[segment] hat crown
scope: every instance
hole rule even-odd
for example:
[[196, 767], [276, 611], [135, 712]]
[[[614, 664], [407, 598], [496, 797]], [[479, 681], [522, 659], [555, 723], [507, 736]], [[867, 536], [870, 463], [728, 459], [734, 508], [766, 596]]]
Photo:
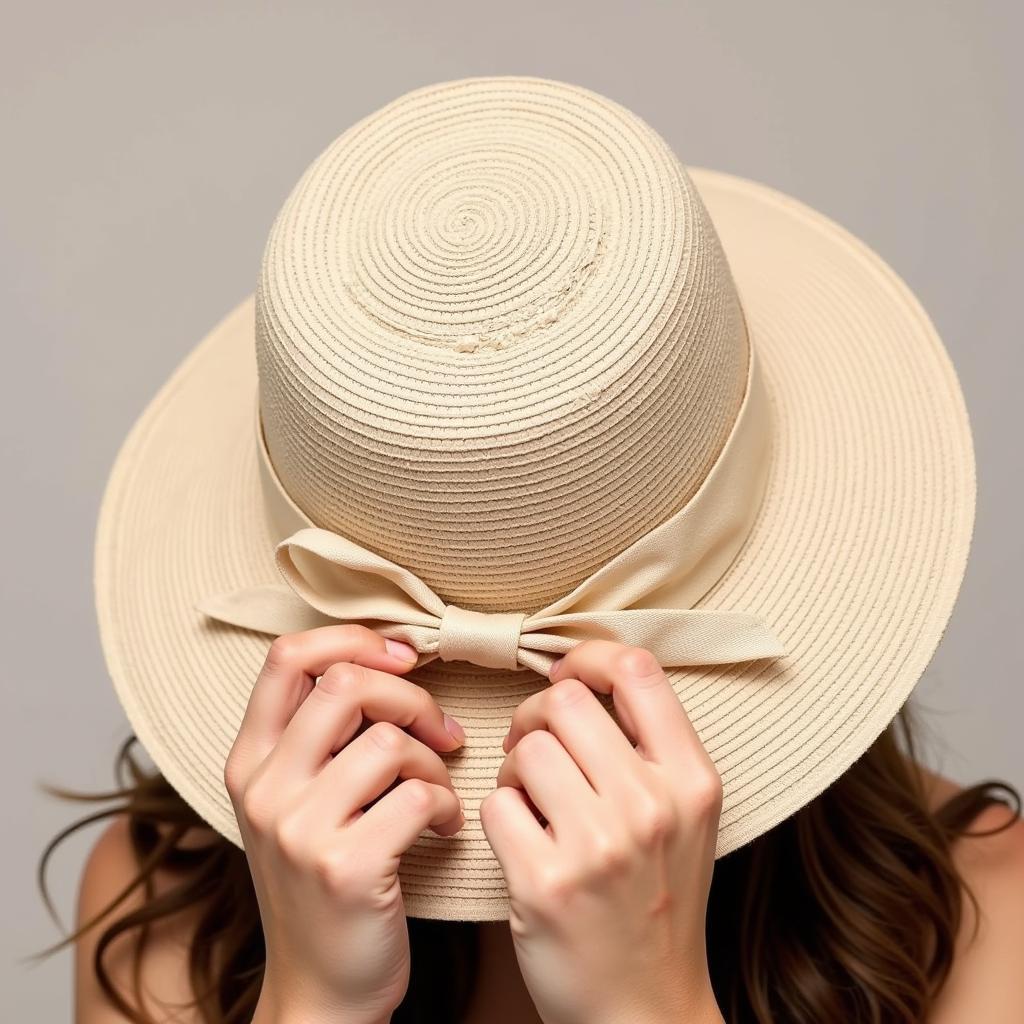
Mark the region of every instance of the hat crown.
[[581, 87], [543, 79], [512, 76], [458, 80], [408, 92], [348, 129], [311, 164], [288, 197], [269, 232], [256, 293], [256, 344], [262, 424], [274, 469], [294, 502], [316, 525], [336, 531], [417, 573], [445, 601], [481, 611], [535, 611], [566, 593], [600, 566], [681, 508], [698, 489], [725, 443], [743, 397], [748, 345], [737, 293], [715, 231], [689, 175], [661, 137], [640, 118], [614, 102]]

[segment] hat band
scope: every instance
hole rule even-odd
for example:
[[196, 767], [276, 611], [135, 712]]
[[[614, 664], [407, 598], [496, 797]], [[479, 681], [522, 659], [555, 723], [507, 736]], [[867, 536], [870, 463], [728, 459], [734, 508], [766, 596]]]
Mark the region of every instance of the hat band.
[[750, 341], [745, 395], [725, 445], [697, 492], [680, 510], [612, 558], [567, 594], [535, 613], [482, 613], [445, 603], [418, 575], [335, 532], [318, 527], [296, 506], [275, 472], [264, 440], [257, 397], [255, 423], [260, 478], [268, 522], [276, 539], [275, 562], [285, 582], [208, 595], [195, 604], [197, 610], [219, 621], [275, 636], [339, 622], [360, 622], [388, 637], [409, 642], [419, 653], [417, 667], [437, 658], [468, 661], [484, 667], [533, 670], [545, 675], [551, 663], [584, 639], [596, 637], [649, 648], [663, 666], [723, 664], [784, 655], [783, 645], [761, 617], [745, 612], [693, 608], [723, 575], [747, 538], [763, 498], [771, 449], [770, 409], [754, 344]]

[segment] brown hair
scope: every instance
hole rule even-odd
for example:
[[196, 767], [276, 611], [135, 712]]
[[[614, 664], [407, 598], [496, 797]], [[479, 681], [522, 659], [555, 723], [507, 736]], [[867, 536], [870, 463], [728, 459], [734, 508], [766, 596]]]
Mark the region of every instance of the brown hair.
[[[952, 860], [951, 846], [959, 836], [992, 834], [968, 831], [981, 810], [997, 801], [1008, 805], [1006, 828], [1020, 811], [1020, 795], [1002, 782], [985, 782], [963, 790], [936, 810], [930, 810], [906, 711], [896, 721], [844, 775], [812, 802], [772, 830], [716, 863], [708, 908], [708, 953], [715, 990], [726, 1019], [735, 1024], [781, 1020], [810, 1024], [824, 1020], [908, 1024], [921, 1020], [950, 970], [966, 891]], [[39, 885], [51, 913], [55, 912], [46, 887], [46, 864], [59, 843], [83, 825], [125, 813], [139, 870], [106, 910], [39, 956], [64, 948], [104, 918], [141, 885], [147, 897], [141, 908], [117, 916], [106, 925], [95, 950], [94, 971], [107, 996], [129, 1020], [152, 1024], [141, 1008], [139, 969], [151, 924], [184, 908], [202, 910], [190, 952], [189, 971], [197, 1005], [208, 1024], [233, 1024], [251, 1019], [260, 990], [264, 960], [263, 934], [245, 853], [221, 837], [199, 849], [181, 845], [188, 830], [207, 827], [159, 773], [146, 772], [133, 755], [134, 736], [121, 747], [116, 762], [117, 790], [87, 795], [46, 786], [49, 793], [70, 799], [113, 804], [68, 826], [47, 845], [39, 862]], [[477, 924], [408, 919], [413, 969], [406, 997], [392, 1018], [394, 1024], [458, 1022], [468, 1006], [477, 970]], [[134, 935], [135, 985], [131, 1004], [113, 984], [105, 967], [105, 952], [118, 935]], [[156, 896], [153, 875], [158, 868], [177, 877], [176, 885]]]

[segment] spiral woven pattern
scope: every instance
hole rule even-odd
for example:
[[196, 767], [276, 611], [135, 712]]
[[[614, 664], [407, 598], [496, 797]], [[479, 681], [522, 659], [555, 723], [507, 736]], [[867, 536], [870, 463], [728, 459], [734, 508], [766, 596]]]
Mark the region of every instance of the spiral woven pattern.
[[269, 233], [257, 295], [257, 350], [264, 431], [275, 468], [294, 501], [316, 524], [342, 533], [416, 572], [446, 600], [487, 611], [533, 611], [554, 600], [687, 502], [723, 446], [742, 397], [747, 357], [742, 315], [720, 246], [692, 183], [662, 139], [636, 115], [594, 93], [549, 81], [476, 79], [416, 90], [354, 125], [313, 162], [291, 194]]
[[[222, 782], [223, 767], [270, 638], [204, 618], [193, 606], [204, 594], [279, 581], [262, 504], [251, 416], [259, 398], [274, 462], [306, 514], [413, 569], [451, 600], [482, 610], [530, 610], [680, 506], [699, 483], [735, 410], [747, 336], [756, 348], [772, 410], [772, 455], [764, 499], [742, 550], [699, 606], [762, 615], [783, 641], [788, 656], [768, 662], [671, 670], [667, 675], [724, 779], [719, 856], [751, 840], [818, 795], [867, 749], [907, 698], [946, 629], [966, 564], [974, 518], [975, 480], [970, 428], [954, 369], [932, 324], [909, 289], [873, 251], [825, 216], [760, 183], [676, 163], [649, 127], [610, 102], [569, 84], [511, 77], [446, 83], [412, 93], [355, 126], [318, 159], [290, 196], [272, 229], [257, 289], [197, 345], [137, 418], [116, 459], [103, 497], [96, 537], [96, 601], [102, 644], [113, 681], [134, 730], [167, 779], [212, 827], [239, 844], [238, 826]], [[503, 876], [480, 826], [478, 811], [502, 761], [501, 742], [517, 704], [548, 683], [543, 676], [434, 660], [412, 676], [467, 728], [467, 744], [445, 759], [468, 812], [466, 827], [450, 839], [425, 831], [402, 859], [401, 881], [408, 914], [437, 919], [492, 920], [509, 917]]]

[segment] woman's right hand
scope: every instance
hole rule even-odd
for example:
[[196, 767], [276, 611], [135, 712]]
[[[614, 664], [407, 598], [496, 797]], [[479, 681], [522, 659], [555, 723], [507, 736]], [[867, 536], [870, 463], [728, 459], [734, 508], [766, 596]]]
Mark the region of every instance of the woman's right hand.
[[[425, 689], [399, 676], [416, 662], [413, 650], [360, 625], [340, 624], [284, 635], [273, 640], [225, 766], [224, 778], [238, 820], [258, 900], [266, 945], [266, 972], [254, 1022], [372, 1024], [387, 1021], [404, 996], [410, 979], [408, 933], [398, 874], [399, 858], [427, 826], [443, 837], [461, 830], [465, 818], [444, 762], [436, 751], [457, 750], [465, 735], [448, 733], [448, 718]], [[364, 717], [373, 723], [360, 733]]]

